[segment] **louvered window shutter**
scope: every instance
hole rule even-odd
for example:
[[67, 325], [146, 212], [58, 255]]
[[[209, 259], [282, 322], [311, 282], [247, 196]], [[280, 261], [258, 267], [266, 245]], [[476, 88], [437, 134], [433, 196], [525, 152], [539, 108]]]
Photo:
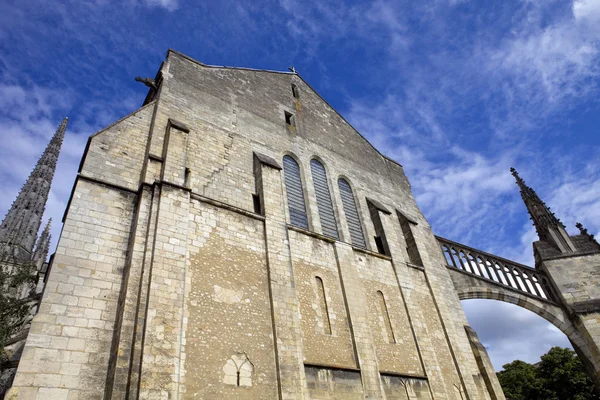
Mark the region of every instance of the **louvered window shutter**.
[[318, 160], [313, 159], [310, 164], [317, 202], [322, 230], [324, 235], [337, 239], [339, 238], [338, 234], [336, 221], [330, 193], [325, 168]]
[[308, 230], [308, 222], [303, 192], [299, 165], [291, 156], [284, 156], [283, 161], [283, 165], [286, 191], [291, 224]]
[[347, 181], [343, 179], [339, 179], [338, 184], [345, 214], [350, 233], [352, 244], [358, 247], [366, 248], [366, 245], [355, 201], [352, 190]]

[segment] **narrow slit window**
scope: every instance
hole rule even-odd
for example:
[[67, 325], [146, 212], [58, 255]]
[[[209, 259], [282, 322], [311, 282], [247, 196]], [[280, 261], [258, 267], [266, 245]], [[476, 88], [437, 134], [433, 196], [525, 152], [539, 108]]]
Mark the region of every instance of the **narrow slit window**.
[[379, 301], [380, 315], [381, 316], [387, 338], [388, 343], [396, 343], [392, 326], [385, 298], [382, 292], [378, 290], [377, 295]]
[[316, 277], [317, 291], [323, 326], [323, 330], [324, 334], [328, 335], [332, 334], [330, 321], [328, 313], [328, 309], [325, 291], [323, 282], [320, 277]]
[[348, 182], [341, 177], [338, 181], [338, 185], [346, 219], [349, 228], [352, 244], [355, 246], [366, 249], [366, 245], [360, 220], [353, 192]]
[[382, 238], [380, 236], [376, 236], [374, 237], [378, 253], [383, 254], [385, 254], [385, 250], [383, 244]]
[[294, 116], [293, 114], [286, 111], [284, 111], [285, 119], [287, 125], [290, 126], [295, 126]]
[[262, 215], [261, 204], [260, 194], [252, 194], [253, 205], [254, 213]]
[[389, 256], [390, 252], [385, 233], [379, 212], [377, 208], [371, 201], [367, 200], [370, 214], [376, 234], [374, 238], [376, 243], [377, 251], [381, 254]]
[[337, 225], [326, 173], [324, 166], [317, 160], [313, 158], [310, 163], [319, 214], [322, 230], [324, 235], [335, 239], [339, 239]]
[[308, 220], [306, 210], [305, 202], [299, 164], [290, 156], [284, 156], [283, 161], [284, 177], [286, 190], [287, 194], [288, 208], [290, 216], [290, 223], [301, 228], [308, 229]]
[[293, 97], [297, 99], [299, 99], [299, 91], [298, 87], [294, 84], [291, 85]]
[[406, 249], [408, 254], [409, 262], [412, 264], [421, 266], [423, 265], [421, 257], [418, 250], [411, 226], [412, 222], [401, 213], [397, 212], [401, 227], [402, 231], [406, 244]]
[[184, 183], [185, 187], [190, 187], [190, 180], [191, 172], [190, 168], [185, 167], [185, 172]]

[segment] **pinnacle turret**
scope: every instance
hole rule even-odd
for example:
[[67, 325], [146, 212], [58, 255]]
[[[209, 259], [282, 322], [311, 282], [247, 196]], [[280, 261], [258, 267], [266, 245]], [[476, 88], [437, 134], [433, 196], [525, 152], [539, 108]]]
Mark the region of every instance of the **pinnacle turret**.
[[45, 228], [40, 236], [36, 245], [34, 254], [32, 258], [33, 263], [34, 263], [39, 271], [46, 260], [49, 252], [51, 237], [50, 230], [52, 219], [50, 218], [47, 223]]
[[65, 117], [17, 197], [0, 226], [0, 244], [18, 261], [31, 261], [34, 247], [49, 193], [62, 143], [65, 135], [68, 118]]
[[520, 188], [521, 196], [526, 206], [538, 235], [539, 239], [553, 246], [563, 253], [568, 253], [576, 251], [575, 247], [565, 229], [565, 227], [546, 204], [542, 201], [534, 190], [525, 184], [525, 182], [513, 167], [510, 170]]
[[599, 249], [600, 249], [600, 243], [595, 239], [594, 235], [589, 233], [587, 229], [583, 227], [584, 226], [580, 223], [578, 222], [577, 221], [576, 226], [579, 230], [581, 235], [585, 237], [585, 238]]

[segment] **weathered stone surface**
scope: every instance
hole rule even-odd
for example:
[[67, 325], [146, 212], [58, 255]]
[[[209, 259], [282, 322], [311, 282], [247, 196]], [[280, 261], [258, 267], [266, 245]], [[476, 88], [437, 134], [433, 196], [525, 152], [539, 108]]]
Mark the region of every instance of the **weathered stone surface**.
[[[438, 242], [417, 205], [401, 166], [380, 154], [296, 74], [205, 66], [171, 50], [160, 72], [162, 80], [150, 103], [91, 137], [71, 201], [40, 309], [32, 324], [10, 399], [195, 399], [490, 399], [494, 378], [487, 355], [474, 352], [459, 299], [497, 294], [448, 269]], [[291, 155], [299, 165], [308, 229], [292, 227], [281, 159]], [[316, 195], [310, 163], [313, 158], [324, 164], [339, 240], [324, 236]], [[551, 304], [507, 296], [503, 298], [545, 314], [570, 334], [578, 329]], [[351, 187], [360, 220], [354, 225], [345, 216], [338, 180], [343, 178]], [[579, 303], [597, 295], [590, 287], [577, 287], [570, 276], [563, 285]], [[367, 249], [351, 246], [350, 226], [363, 231]], [[386, 255], [379, 254], [374, 236], [385, 236]], [[596, 335], [592, 319], [598, 315], [591, 312], [584, 324], [590, 335]], [[587, 355], [594, 352], [581, 334], [576, 342]], [[592, 270], [580, 276], [596, 283]], [[286, 114], [294, 115], [294, 126], [286, 124]]]

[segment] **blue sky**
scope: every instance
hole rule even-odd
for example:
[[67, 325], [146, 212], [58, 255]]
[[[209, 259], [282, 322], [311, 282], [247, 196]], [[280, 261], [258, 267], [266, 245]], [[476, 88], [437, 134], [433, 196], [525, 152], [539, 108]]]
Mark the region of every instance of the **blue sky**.
[[[299, 2], [291, 0], [216, 1], [158, 0], [65, 0], [58, 2], [31, 0], [0, 0], [0, 131], [4, 142], [0, 150], [0, 212], [5, 213], [62, 117], [68, 114], [70, 123], [46, 216], [54, 218], [53, 238], [58, 238], [62, 216], [86, 139], [92, 133], [139, 107], [147, 89], [132, 79], [136, 76], [154, 76], [169, 46], [207, 64], [285, 70], [292, 65], [326, 99], [384, 153], [404, 165], [419, 204], [437, 234], [532, 266], [532, 242], [536, 237], [509, 171], [513, 165], [574, 234], [574, 222], [582, 222], [593, 234], [600, 232], [600, 103], [600, 0], [556, 1], [508, 0], [499, 2], [460, 0], [425, 0], [417, 2], [382, 0], [365, 2], [332, 0]], [[487, 301], [464, 301], [469, 320], [488, 349], [496, 368], [516, 358], [534, 361], [554, 344], [567, 345], [565, 337], [535, 315], [511, 305]]]

